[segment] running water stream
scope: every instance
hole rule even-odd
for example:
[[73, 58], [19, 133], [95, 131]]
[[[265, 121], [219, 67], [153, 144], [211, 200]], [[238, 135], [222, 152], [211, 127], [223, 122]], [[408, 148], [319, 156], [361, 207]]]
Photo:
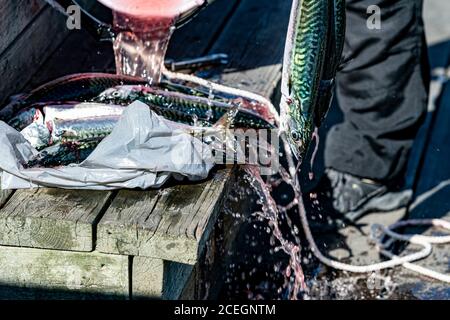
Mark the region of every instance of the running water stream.
[[150, 84], [159, 83], [164, 64], [164, 60], [165, 56], [171, 36], [175, 28], [175, 24], [181, 15], [203, 4], [205, 0], [98, 0], [113, 10], [114, 16], [114, 26], [120, 31], [114, 42], [114, 48], [117, 72], [122, 75], [137, 76], [142, 77], [148, 80]]

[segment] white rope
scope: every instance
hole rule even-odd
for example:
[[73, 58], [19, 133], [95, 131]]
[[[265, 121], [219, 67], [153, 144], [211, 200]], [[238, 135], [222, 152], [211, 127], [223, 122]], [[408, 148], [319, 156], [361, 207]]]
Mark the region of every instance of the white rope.
[[[377, 248], [382, 255], [387, 256], [391, 260], [364, 266], [358, 266], [342, 263], [338, 261], [330, 259], [322, 254], [315, 241], [310, 228], [299, 186], [298, 176], [295, 174], [292, 184], [296, 193], [298, 200], [298, 207], [303, 229], [312, 251], [315, 257], [322, 263], [332, 268], [353, 273], [368, 273], [382, 270], [398, 266], [402, 266], [410, 270], [420, 274], [446, 283], [450, 283], [450, 276], [411, 263], [428, 257], [432, 252], [432, 244], [445, 244], [450, 243], [450, 236], [434, 237], [430, 237], [419, 235], [404, 235], [394, 232], [395, 229], [406, 226], [420, 226], [429, 225], [449, 230], [450, 232], [450, 222], [441, 219], [423, 220], [416, 220], [402, 221], [387, 227], [379, 225], [375, 225], [381, 232], [377, 246]], [[401, 257], [397, 256], [385, 249], [386, 245], [382, 243], [383, 235], [387, 235], [392, 239], [409, 242], [409, 243], [423, 247], [421, 251]], [[293, 166], [293, 155], [283, 133], [281, 137], [284, 143], [286, 155], [288, 159], [289, 167]], [[290, 168], [291, 173], [293, 168]]]

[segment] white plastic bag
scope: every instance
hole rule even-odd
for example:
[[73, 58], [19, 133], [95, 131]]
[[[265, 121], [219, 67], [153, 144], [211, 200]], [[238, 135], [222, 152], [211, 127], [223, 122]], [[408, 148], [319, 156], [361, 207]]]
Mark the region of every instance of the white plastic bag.
[[207, 153], [201, 151], [208, 148], [203, 142], [187, 132], [185, 126], [167, 120], [159, 116], [150, 110], [148, 106], [140, 102], [133, 102], [125, 111], [111, 134], [105, 138], [85, 161], [78, 165], [54, 168], [36, 168], [24, 169], [21, 163], [26, 163], [38, 153], [21, 134], [0, 120], [0, 161], [1, 189], [15, 189], [43, 187], [55, 187], [69, 189], [81, 189], [108, 190], [124, 188], [139, 188], [144, 189], [162, 186], [170, 177], [181, 178], [186, 177], [190, 180], [198, 180], [206, 178], [214, 165], [214, 159]]

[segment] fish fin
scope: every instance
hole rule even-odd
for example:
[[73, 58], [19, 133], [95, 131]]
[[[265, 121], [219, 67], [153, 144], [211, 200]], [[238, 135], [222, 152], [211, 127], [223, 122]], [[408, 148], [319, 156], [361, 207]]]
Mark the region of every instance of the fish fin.
[[222, 116], [213, 126], [213, 128], [222, 128], [220, 129], [230, 128], [232, 125], [236, 116], [239, 111], [239, 109], [237, 105], [233, 105], [233, 107]]

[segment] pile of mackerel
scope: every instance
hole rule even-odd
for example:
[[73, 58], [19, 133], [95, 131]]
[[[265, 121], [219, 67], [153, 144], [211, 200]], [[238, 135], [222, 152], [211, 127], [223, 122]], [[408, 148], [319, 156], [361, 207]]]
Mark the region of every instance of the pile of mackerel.
[[199, 84], [181, 80], [164, 79], [157, 85], [149, 86], [145, 79], [104, 73], [85, 73], [66, 76], [47, 83], [28, 93], [13, 96], [7, 106], [0, 111], [0, 120], [22, 133], [25, 138], [38, 152], [34, 158], [23, 164], [24, 168], [42, 167], [47, 168], [79, 164], [85, 160], [105, 137], [111, 133], [126, 107], [135, 101], [143, 102], [154, 112], [168, 120], [196, 127], [211, 127], [220, 124], [230, 128], [274, 129], [276, 121], [261, 103], [239, 96], [214, 90]]

